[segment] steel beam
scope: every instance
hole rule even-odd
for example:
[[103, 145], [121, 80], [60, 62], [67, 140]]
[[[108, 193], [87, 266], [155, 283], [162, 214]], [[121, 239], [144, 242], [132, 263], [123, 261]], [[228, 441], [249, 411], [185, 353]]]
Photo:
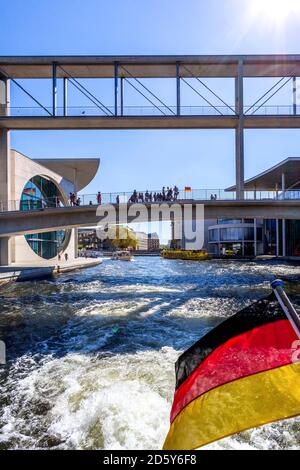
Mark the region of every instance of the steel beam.
[[52, 112], [53, 116], [56, 116], [57, 110], [57, 65], [54, 61], [53, 63], [52, 66]]
[[64, 77], [63, 80], [63, 115], [66, 116], [68, 115], [68, 78]]
[[115, 116], [119, 115], [118, 114], [118, 62], [115, 62], [114, 65], [114, 93], [115, 111]]
[[120, 86], [120, 98], [121, 112], [121, 116], [125, 115], [124, 114], [124, 79], [122, 76], [120, 80], [121, 81]]
[[294, 76], [293, 79], [293, 114], [296, 115], [297, 113], [297, 77]]
[[180, 88], [180, 63], [178, 62], [176, 62], [176, 94], [177, 112], [178, 117], [181, 113], [181, 109], [180, 108], [181, 106], [180, 101], [181, 103]]
[[240, 59], [237, 70], [237, 76], [235, 80], [235, 110], [238, 117], [238, 123], [235, 131], [236, 139], [235, 147], [236, 161], [236, 193], [237, 199], [244, 199], [244, 121], [243, 88], [243, 63]]

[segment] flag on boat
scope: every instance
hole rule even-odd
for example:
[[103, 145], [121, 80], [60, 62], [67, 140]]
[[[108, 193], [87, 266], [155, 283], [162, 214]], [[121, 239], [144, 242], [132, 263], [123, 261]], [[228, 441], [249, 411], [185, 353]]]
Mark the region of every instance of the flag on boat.
[[187, 192], [191, 192], [192, 191], [191, 187], [185, 187], [184, 191]]
[[180, 356], [176, 364], [176, 387], [170, 420], [170, 429], [164, 444], [164, 450], [188, 450], [195, 449], [227, 436], [255, 427], [300, 414], [300, 361], [300, 357], [295, 356], [295, 345], [299, 344], [299, 337], [295, 329], [273, 294], [242, 310], [222, 323], [207, 334]]

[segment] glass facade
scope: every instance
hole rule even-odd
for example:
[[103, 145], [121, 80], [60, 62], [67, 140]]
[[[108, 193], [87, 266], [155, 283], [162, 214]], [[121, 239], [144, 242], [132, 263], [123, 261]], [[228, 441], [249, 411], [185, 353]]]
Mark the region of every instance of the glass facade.
[[242, 219], [218, 219], [218, 225], [221, 224], [219, 225], [228, 224], [238, 224], [242, 223]]
[[[208, 231], [209, 241], [211, 247], [215, 254], [227, 256], [253, 256], [256, 254], [261, 254], [263, 242], [263, 226], [262, 221], [256, 221], [256, 225], [254, 219], [250, 218], [241, 219], [218, 219], [216, 226], [212, 226]], [[256, 226], [256, 238], [255, 235], [255, 224]]]
[[[58, 188], [53, 181], [43, 176], [37, 175], [30, 179], [25, 186], [22, 193], [20, 204], [20, 210], [24, 211], [29, 210], [56, 207], [63, 205], [63, 201], [62, 196]], [[50, 259], [55, 257], [63, 248], [67, 241], [70, 231], [61, 230], [59, 231], [55, 231], [25, 235], [25, 239], [31, 248], [36, 254], [45, 259]]]

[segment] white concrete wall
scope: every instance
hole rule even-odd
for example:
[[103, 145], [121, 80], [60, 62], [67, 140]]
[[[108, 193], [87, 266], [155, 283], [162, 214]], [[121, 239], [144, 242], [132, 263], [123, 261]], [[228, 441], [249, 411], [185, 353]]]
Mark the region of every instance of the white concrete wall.
[[[41, 259], [31, 248], [26, 240], [24, 236], [17, 236], [12, 239], [14, 250], [12, 262], [22, 265], [25, 264], [41, 264]], [[76, 256], [77, 252], [75, 249], [76, 244], [75, 235], [75, 229], [72, 228], [70, 237], [69, 242], [65, 248], [60, 254], [63, 261], [64, 259], [64, 254], [67, 253], [69, 260], [74, 260]], [[57, 264], [58, 260], [57, 256], [47, 261], [51, 262], [49, 263]]]
[[[14, 150], [11, 150], [11, 200], [16, 201], [17, 209], [21, 206], [19, 206], [23, 190], [27, 182], [33, 177], [37, 175], [45, 176], [49, 178], [58, 185], [64, 199], [67, 201], [69, 193], [75, 190], [73, 183], [63, 178], [56, 173], [31, 160], [31, 159]], [[24, 236], [19, 236], [11, 238], [11, 257], [10, 261], [17, 264], [36, 264], [43, 260], [31, 249]], [[64, 253], [67, 253], [70, 260], [74, 259], [77, 255], [76, 244], [75, 229], [72, 229], [69, 242], [65, 249], [61, 254], [63, 259]], [[53, 262], [57, 261], [57, 257], [52, 259]]]

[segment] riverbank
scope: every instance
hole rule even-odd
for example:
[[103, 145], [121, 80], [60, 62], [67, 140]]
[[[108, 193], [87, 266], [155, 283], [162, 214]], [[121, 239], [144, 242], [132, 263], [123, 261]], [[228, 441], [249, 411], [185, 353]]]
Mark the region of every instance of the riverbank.
[[56, 263], [49, 261], [40, 263], [35, 265], [33, 264], [27, 265], [13, 264], [9, 266], [0, 266], [0, 282], [21, 281], [26, 281], [49, 277], [55, 275], [70, 272], [72, 271], [94, 267], [102, 263], [102, 259], [81, 258], [77, 258], [70, 261], [59, 261]]

